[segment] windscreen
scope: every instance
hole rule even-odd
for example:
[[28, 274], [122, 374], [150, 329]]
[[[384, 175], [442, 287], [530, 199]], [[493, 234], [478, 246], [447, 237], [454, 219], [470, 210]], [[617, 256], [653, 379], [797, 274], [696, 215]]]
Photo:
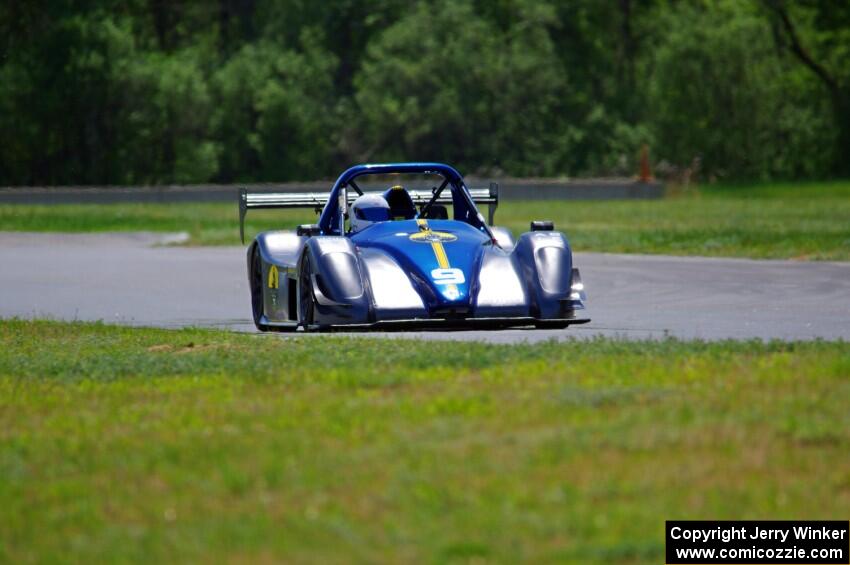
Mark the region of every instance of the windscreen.
[[440, 175], [432, 174], [413, 174], [400, 173], [396, 174], [370, 175], [362, 175], [353, 180], [364, 192], [381, 192], [394, 186], [400, 185], [409, 190], [430, 190], [441, 185], [444, 179]]

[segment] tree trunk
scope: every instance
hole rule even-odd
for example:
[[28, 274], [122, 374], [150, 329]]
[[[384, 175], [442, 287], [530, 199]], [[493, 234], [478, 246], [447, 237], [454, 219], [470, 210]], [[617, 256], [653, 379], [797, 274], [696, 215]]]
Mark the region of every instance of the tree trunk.
[[830, 93], [834, 116], [838, 130], [838, 145], [835, 158], [834, 172], [840, 175], [850, 175], [850, 88], [845, 84], [840, 83], [836, 76], [814, 58], [803, 44], [799, 37], [795, 26], [782, 0], [763, 0], [764, 5], [775, 14], [789, 42], [788, 48], [802, 64], [811, 70], [827, 88]]

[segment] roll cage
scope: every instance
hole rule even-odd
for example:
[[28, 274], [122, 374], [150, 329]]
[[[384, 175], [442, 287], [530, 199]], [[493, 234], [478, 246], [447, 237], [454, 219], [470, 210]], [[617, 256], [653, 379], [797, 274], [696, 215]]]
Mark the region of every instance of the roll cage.
[[[438, 163], [417, 162], [411, 163], [369, 164], [353, 166], [340, 175], [327, 196], [320, 193], [250, 193], [244, 188], [239, 190], [240, 235], [244, 243], [244, 220], [248, 209], [299, 208], [311, 208], [321, 213], [314, 233], [324, 235], [345, 235], [344, 223], [350, 204], [363, 193], [355, 179], [369, 175], [404, 174], [434, 174], [443, 178], [443, 183], [431, 190], [414, 190], [408, 191], [414, 204], [420, 208], [418, 216], [423, 216], [434, 204], [451, 204], [455, 220], [462, 221], [486, 233], [492, 239], [493, 235], [488, 226], [492, 225], [498, 201], [498, 185], [492, 182], [488, 189], [469, 189], [458, 171], [449, 165]], [[488, 222], [477, 210], [475, 203], [488, 205]], [[443, 195], [448, 187], [450, 196]]]
[[437, 202], [445, 189], [450, 188], [451, 198], [455, 220], [462, 221], [489, 234], [486, 222], [475, 206], [474, 201], [459, 172], [449, 165], [437, 163], [392, 163], [390, 164], [358, 165], [350, 168], [341, 174], [335, 183], [319, 218], [318, 226], [323, 235], [341, 235], [345, 233], [344, 222], [349, 204], [353, 199], [349, 193], [350, 188], [359, 196], [364, 193], [355, 182], [357, 178], [369, 175], [398, 174], [435, 174], [444, 178], [443, 183], [429, 194], [425, 191], [411, 191], [411, 197], [415, 204], [422, 204], [421, 215]]

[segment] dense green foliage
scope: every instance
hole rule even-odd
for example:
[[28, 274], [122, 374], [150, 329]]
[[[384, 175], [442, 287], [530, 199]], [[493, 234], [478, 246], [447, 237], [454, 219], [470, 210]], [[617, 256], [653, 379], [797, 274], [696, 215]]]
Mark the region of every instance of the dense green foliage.
[[827, 0], [619, 0], [340, 0], [316, 3], [302, 0], [132, 1], [36, 1], [3, 3], [0, 15], [0, 184], [103, 184], [177, 182], [282, 181], [334, 176], [342, 167], [361, 161], [444, 160], [469, 173], [533, 176], [634, 173], [640, 145], [647, 144], [662, 171], [713, 178], [814, 178], [850, 172], [850, 3]]
[[[850, 260], [850, 181], [741, 184], [719, 184], [704, 186], [658, 200], [589, 201], [503, 201], [496, 215], [496, 224], [510, 229], [517, 235], [527, 230], [531, 219], [548, 219], [565, 232], [576, 251], [589, 251], [818, 260]], [[192, 204], [45, 205], [41, 206], [0, 205], [0, 231], [43, 231], [66, 232], [130, 231], [187, 232], [190, 245], [226, 245], [239, 243], [237, 215], [233, 203]], [[310, 210], [261, 210], [248, 213], [246, 227], [248, 239], [260, 231], [272, 229], [292, 229], [315, 218]]]
[[82, 324], [6, 321], [0, 323], [0, 557], [3, 563], [101, 562], [302, 563], [661, 563], [664, 555], [663, 523], [667, 519], [817, 519], [845, 515], [850, 503], [850, 345], [840, 342], [782, 343], [627, 342], [604, 340], [516, 345], [309, 337], [294, 339], [197, 330], [168, 331]]

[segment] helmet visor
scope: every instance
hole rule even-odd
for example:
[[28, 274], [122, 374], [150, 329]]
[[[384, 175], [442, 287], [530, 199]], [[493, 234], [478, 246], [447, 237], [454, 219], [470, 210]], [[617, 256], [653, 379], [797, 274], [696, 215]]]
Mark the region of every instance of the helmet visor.
[[374, 207], [364, 207], [355, 209], [355, 215], [358, 219], [372, 222], [387, 221], [390, 219], [390, 211], [388, 208]]

